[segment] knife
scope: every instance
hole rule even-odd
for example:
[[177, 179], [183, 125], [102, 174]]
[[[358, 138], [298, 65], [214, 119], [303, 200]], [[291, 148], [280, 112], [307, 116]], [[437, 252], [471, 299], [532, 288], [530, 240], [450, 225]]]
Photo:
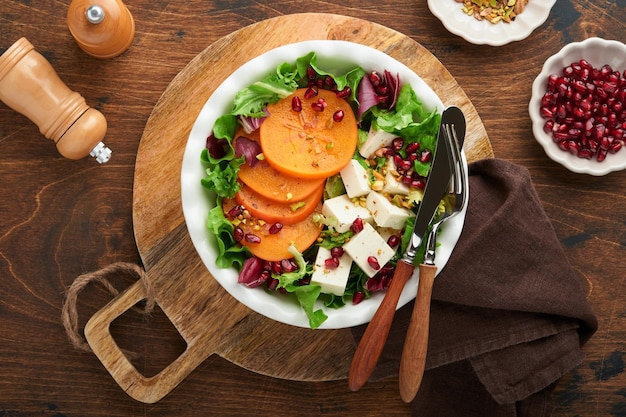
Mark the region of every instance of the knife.
[[[350, 389], [355, 392], [362, 387], [369, 378], [377, 363], [389, 333], [399, 298], [406, 283], [413, 273], [415, 256], [421, 244], [436, 210], [448, 187], [451, 174], [450, 158], [442, 128], [440, 124], [430, 172], [425, 189], [423, 198], [419, 207], [409, 245], [402, 259], [398, 261], [392, 281], [379, 307], [367, 327], [354, 354], [349, 372], [348, 383]], [[441, 123], [448, 121], [452, 113], [447, 107], [442, 114]]]

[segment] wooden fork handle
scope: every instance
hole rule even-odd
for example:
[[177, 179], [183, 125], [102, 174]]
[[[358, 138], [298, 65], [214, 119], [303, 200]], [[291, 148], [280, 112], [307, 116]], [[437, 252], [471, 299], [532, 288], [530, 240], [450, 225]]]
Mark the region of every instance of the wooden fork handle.
[[377, 363], [386, 341], [395, 313], [400, 296], [405, 285], [414, 270], [414, 265], [399, 260], [397, 264], [393, 279], [378, 309], [366, 329], [355, 352], [351, 364], [348, 381], [349, 387], [352, 391], [357, 391], [367, 382]]
[[430, 309], [432, 290], [437, 267], [433, 265], [420, 264], [419, 268], [420, 272], [417, 295], [412, 313], [411, 318], [402, 352], [399, 375], [399, 385], [401, 398], [406, 403], [411, 402], [415, 397], [420, 387], [425, 367], [425, 362], [427, 353], [430, 317]]

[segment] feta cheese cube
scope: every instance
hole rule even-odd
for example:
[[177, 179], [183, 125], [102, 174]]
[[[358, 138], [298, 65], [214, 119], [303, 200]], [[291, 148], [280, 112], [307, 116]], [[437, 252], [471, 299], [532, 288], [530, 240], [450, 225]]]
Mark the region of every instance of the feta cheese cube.
[[368, 174], [366, 169], [356, 160], [352, 159], [340, 172], [341, 177], [348, 195], [351, 198], [367, 195], [370, 190]]
[[385, 178], [385, 184], [382, 190], [383, 193], [394, 194], [409, 195], [409, 189], [407, 185], [400, 182], [396, 180], [397, 170], [393, 157], [389, 157], [387, 163], [387, 172]]
[[389, 201], [383, 194], [373, 191], [368, 194], [366, 201], [366, 206], [372, 215], [376, 224], [380, 227], [387, 227], [399, 230], [403, 228], [406, 222], [407, 218], [413, 216], [413, 212], [407, 209], [396, 206]]
[[343, 295], [348, 281], [350, 269], [352, 264], [352, 258], [345, 252], [339, 259], [339, 266], [331, 270], [325, 266], [326, 259], [331, 258], [330, 250], [320, 247], [315, 261], [314, 269], [311, 280], [311, 285], [319, 285], [321, 288], [321, 292], [329, 294], [334, 294], [339, 296]]
[[360, 268], [370, 277], [374, 276], [378, 271], [371, 266], [367, 259], [371, 256], [375, 257], [381, 269], [394, 256], [395, 252], [377, 232], [371, 224], [365, 223], [362, 231], [354, 235], [343, 247], [345, 251]]
[[397, 137], [397, 135], [381, 130], [374, 130], [370, 128], [367, 139], [359, 148], [359, 152], [364, 158], [368, 158], [378, 149], [390, 145], [393, 139]]
[[342, 233], [348, 231], [356, 218], [359, 217], [365, 222], [373, 222], [372, 216], [367, 208], [354, 204], [350, 199], [347, 194], [343, 194], [343, 195], [332, 198], [325, 201], [322, 208], [323, 215], [330, 221], [332, 226], [337, 232]]

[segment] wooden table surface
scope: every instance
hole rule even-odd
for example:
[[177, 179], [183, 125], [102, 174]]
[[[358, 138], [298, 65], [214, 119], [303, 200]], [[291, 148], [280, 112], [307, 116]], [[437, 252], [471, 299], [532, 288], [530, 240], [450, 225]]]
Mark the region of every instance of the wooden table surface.
[[[539, 195], [571, 262], [587, 283], [588, 295], [598, 316], [600, 329], [585, 347], [586, 361], [560, 381], [554, 394], [555, 416], [626, 416], [626, 306], [625, 300], [626, 250], [626, 176], [622, 171], [601, 177], [574, 174], [550, 160], [533, 138], [527, 109], [531, 84], [544, 61], [566, 44], [593, 36], [622, 40], [626, 37], [626, 9], [622, 0], [593, 1], [559, 0], [545, 23], [525, 40], [500, 47], [476, 46], [448, 32], [429, 11], [425, 1], [294, 2], [146, 1], [125, 2], [137, 22], [135, 40], [125, 55], [109, 60], [93, 59], [80, 50], [68, 32], [65, 19], [70, 2], [3, 0], [0, 6], [0, 53], [23, 35], [43, 54], [70, 88], [81, 93], [90, 105], [104, 112], [110, 125], [106, 140], [115, 153], [109, 164], [100, 167], [92, 160], [70, 161], [62, 158], [29, 120], [0, 103], [0, 345], [0, 415], [15, 416], [47, 415], [104, 416], [173, 415], [186, 416], [209, 415], [410, 415], [410, 408], [400, 401], [395, 378], [368, 384], [359, 392], [351, 393], [345, 380], [326, 382], [299, 382], [275, 379], [242, 369], [213, 354], [163, 400], [150, 405], [137, 402], [124, 393], [93, 354], [77, 351], [69, 343], [60, 319], [65, 290], [79, 274], [100, 269], [116, 261], [140, 263], [132, 225], [133, 177], [138, 146], [151, 110], [174, 77], [200, 52], [225, 35], [259, 21], [291, 13], [316, 12], [334, 13], [369, 20], [408, 35], [432, 52], [451, 73], [475, 105], [487, 131], [496, 156], [528, 167]], [[161, 370], [182, 352], [186, 346], [163, 313], [156, 311], [149, 320], [130, 312], [114, 322], [111, 331], [122, 348], [139, 353], [138, 369], [148, 376]], [[110, 295], [98, 286], [90, 286], [80, 295], [80, 325], [109, 301]], [[123, 289], [133, 282], [131, 277], [119, 277], [116, 285]]]

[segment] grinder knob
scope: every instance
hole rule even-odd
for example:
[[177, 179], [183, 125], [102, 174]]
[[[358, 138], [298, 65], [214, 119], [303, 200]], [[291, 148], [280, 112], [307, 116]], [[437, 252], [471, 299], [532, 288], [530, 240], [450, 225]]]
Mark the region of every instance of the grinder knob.
[[73, 0], [69, 7], [67, 17], [67, 24], [70, 32], [81, 49], [90, 55], [99, 58], [110, 58], [121, 54], [130, 47], [135, 33], [135, 26], [133, 17], [124, 4], [119, 0]]

